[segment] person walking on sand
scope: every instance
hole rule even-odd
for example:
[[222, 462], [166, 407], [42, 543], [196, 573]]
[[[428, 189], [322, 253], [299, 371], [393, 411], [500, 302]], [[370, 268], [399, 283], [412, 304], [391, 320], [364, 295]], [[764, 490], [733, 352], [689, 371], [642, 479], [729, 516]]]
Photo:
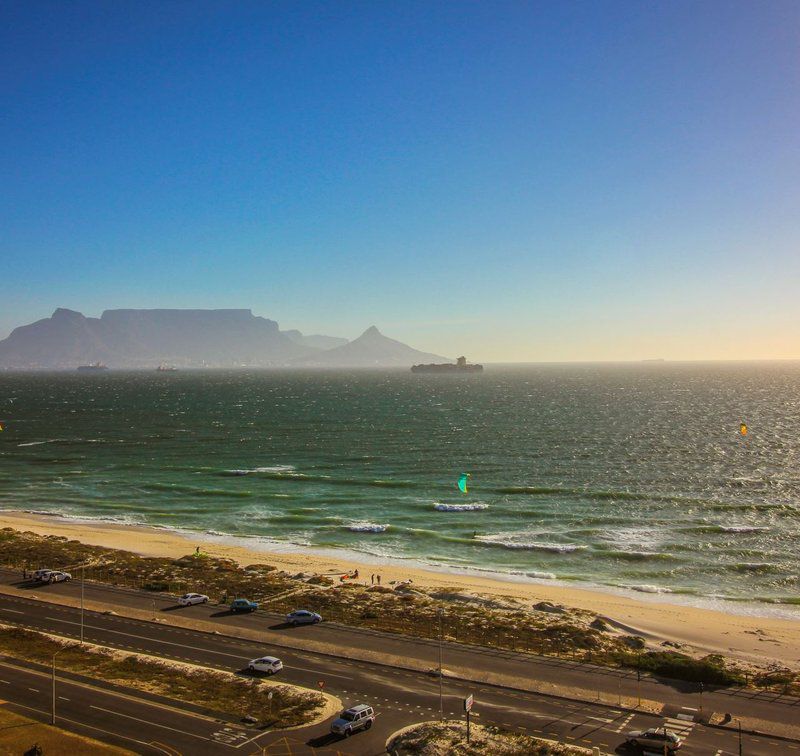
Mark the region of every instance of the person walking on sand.
[[377, 576], [377, 584], [380, 585], [381, 583], [381, 577], [379, 573]]
[[371, 577], [371, 584], [374, 585], [375, 581], [375, 574], [372, 574]]

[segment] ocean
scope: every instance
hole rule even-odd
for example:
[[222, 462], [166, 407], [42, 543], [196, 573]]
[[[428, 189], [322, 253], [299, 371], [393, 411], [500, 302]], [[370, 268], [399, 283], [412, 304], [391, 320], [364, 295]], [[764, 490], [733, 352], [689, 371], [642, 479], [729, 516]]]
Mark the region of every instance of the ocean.
[[[0, 374], [0, 508], [50, 513], [86, 520], [142, 524], [204, 534], [262, 549], [330, 549], [443, 569], [505, 573], [517, 579], [556, 580], [705, 601], [800, 605], [800, 363], [669, 364], [491, 366], [478, 375], [415, 375], [405, 371], [319, 372], [261, 371]], [[455, 486], [462, 471], [471, 474], [467, 495]], [[746, 437], [739, 433], [740, 421], [750, 426]]]

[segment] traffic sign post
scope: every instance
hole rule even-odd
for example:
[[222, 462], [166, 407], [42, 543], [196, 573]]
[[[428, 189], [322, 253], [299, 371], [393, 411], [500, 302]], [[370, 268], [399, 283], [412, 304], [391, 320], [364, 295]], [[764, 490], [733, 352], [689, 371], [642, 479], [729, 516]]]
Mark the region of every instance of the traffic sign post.
[[470, 742], [470, 713], [474, 702], [474, 698], [473, 694], [471, 694], [464, 699], [464, 709], [466, 713], [467, 733], [467, 744], [471, 743]]

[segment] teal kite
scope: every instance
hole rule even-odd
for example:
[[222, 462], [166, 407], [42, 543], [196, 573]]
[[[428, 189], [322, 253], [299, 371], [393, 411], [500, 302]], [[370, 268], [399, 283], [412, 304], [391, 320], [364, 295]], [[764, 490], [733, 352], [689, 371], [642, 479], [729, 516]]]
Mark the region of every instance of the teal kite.
[[468, 479], [471, 475], [468, 473], [462, 473], [459, 478], [458, 483], [458, 487], [462, 493], [466, 494], [468, 492], [467, 485]]

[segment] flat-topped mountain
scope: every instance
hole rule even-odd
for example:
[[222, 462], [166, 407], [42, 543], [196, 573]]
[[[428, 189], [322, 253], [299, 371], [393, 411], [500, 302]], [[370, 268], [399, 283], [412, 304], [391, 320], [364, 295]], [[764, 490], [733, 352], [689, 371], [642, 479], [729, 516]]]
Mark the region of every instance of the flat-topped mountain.
[[437, 355], [422, 352], [381, 334], [375, 326], [371, 326], [361, 336], [342, 346], [295, 360], [294, 364], [318, 367], [402, 367], [409, 368], [414, 364], [420, 362], [442, 361], [448, 359]]
[[63, 369], [98, 362], [117, 368], [154, 367], [162, 363], [183, 367], [271, 366], [284, 364], [313, 352], [313, 348], [299, 344], [280, 332], [277, 322], [253, 315], [250, 310], [107, 310], [98, 318], [87, 318], [79, 312], [58, 308], [51, 317], [16, 329], [0, 345], [0, 366], [11, 368], [36, 368]]
[[141, 310], [125, 309], [104, 311], [100, 318], [91, 318], [72, 310], [58, 308], [51, 317], [15, 329], [8, 338], [0, 342], [0, 369], [75, 369], [82, 365], [106, 365], [112, 368], [155, 368], [161, 364], [182, 368], [222, 367], [409, 367], [416, 362], [439, 361], [445, 358], [421, 352], [380, 334], [374, 326], [353, 341], [323, 335], [305, 336], [300, 331], [281, 331], [275, 321], [253, 315], [250, 310], [187, 310], [165, 309]]

